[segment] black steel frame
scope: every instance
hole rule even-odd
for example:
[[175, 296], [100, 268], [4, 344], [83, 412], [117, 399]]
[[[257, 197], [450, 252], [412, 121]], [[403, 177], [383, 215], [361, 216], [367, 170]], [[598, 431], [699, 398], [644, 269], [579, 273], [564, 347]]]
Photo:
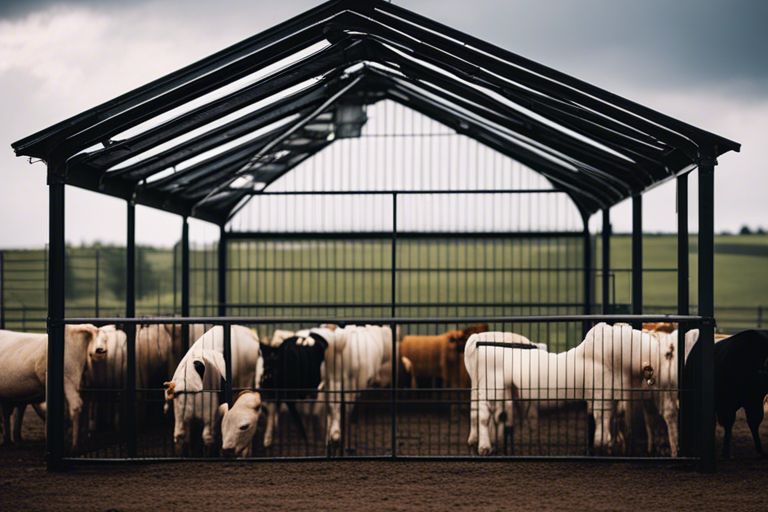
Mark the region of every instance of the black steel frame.
[[[160, 208], [183, 216], [181, 252], [182, 317], [167, 321], [182, 324], [201, 320], [189, 317], [189, 215], [223, 226], [242, 201], [254, 193], [227, 189], [246, 164], [270, 165], [286, 141], [295, 144], [290, 156], [271, 171], [270, 183], [327, 144], [309, 139], [302, 129], [310, 120], [329, 113], [340, 100], [369, 104], [389, 97], [521, 162], [548, 178], [557, 190], [569, 194], [584, 216], [584, 263], [584, 312], [589, 314], [592, 291], [591, 247], [588, 221], [591, 214], [603, 209], [603, 301], [605, 309], [610, 265], [608, 208], [627, 198], [633, 197], [633, 314], [642, 314], [642, 191], [677, 176], [679, 221], [678, 312], [683, 316], [688, 311], [687, 215], [686, 172], [699, 168], [699, 244], [698, 299], [701, 328], [703, 381], [698, 389], [702, 470], [714, 471], [713, 347], [713, 172], [718, 155], [739, 149], [739, 144], [667, 116], [383, 1], [333, 0], [203, 60], [14, 143], [16, 154], [44, 159], [48, 166], [49, 203], [48, 408], [46, 455], [49, 469], [59, 469], [63, 462], [63, 370], [64, 324], [82, 321], [114, 321], [119, 319], [66, 319], [64, 311], [65, 239], [65, 184], [117, 196], [129, 202], [128, 211], [126, 318], [119, 322], [134, 325], [135, 203]], [[170, 139], [305, 80], [321, 76], [321, 86], [308, 88], [296, 95], [123, 172], [110, 172], [110, 167]], [[113, 140], [121, 132], [325, 40], [327, 47], [242, 89], [132, 138]], [[146, 180], [162, 168], [225, 142], [234, 134], [268, 126], [270, 121], [292, 117], [297, 120], [199, 166], [153, 183]], [[586, 149], [565, 132], [554, 130], [475, 89], [468, 89], [462, 82], [477, 85], [627, 157], [621, 160], [595, 145]], [[226, 313], [226, 240], [270, 235], [225, 233], [222, 226], [219, 248], [219, 314]], [[396, 225], [392, 232], [352, 235], [390, 237], [394, 264], [397, 240], [422, 234], [398, 232]], [[393, 294], [392, 317], [373, 321], [406, 323], [414, 320], [394, 318], [397, 305]], [[689, 317], [636, 317], [632, 320], [696, 320]], [[522, 137], [531, 137], [539, 153], [533, 153], [520, 143]], [[437, 76], [424, 63], [442, 68], [455, 79]], [[517, 317], [515, 321], [542, 322], [552, 317]], [[216, 323], [235, 324], [237, 317], [209, 319]], [[78, 154], [99, 142], [104, 149]], [[129, 378], [127, 393], [131, 396], [136, 381]], [[576, 316], [574, 322], [605, 318]], [[364, 63], [355, 71], [343, 73], [350, 65]], [[393, 198], [412, 191], [391, 191]]]

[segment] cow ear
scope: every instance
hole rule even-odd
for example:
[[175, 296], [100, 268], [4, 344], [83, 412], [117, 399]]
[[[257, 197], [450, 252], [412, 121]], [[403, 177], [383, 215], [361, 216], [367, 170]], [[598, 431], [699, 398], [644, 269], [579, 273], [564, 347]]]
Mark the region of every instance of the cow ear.
[[193, 363], [195, 370], [199, 375], [201, 379], [204, 377], [205, 371], [205, 366], [204, 362], [199, 360], [195, 360]]
[[229, 410], [229, 405], [227, 402], [223, 402], [218, 408], [219, 418], [223, 418]]

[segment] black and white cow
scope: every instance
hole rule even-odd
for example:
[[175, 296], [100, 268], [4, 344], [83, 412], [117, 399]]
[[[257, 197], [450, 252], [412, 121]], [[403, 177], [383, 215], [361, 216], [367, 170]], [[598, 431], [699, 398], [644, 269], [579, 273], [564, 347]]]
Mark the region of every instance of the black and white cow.
[[323, 378], [322, 369], [326, 348], [335, 335], [330, 329], [320, 327], [305, 331], [301, 331], [285, 339], [277, 346], [262, 346], [262, 354], [264, 358], [264, 376], [261, 384], [262, 398], [265, 404], [267, 420], [264, 442], [265, 447], [271, 446], [277, 421], [277, 413], [281, 404], [285, 403], [306, 443], [307, 438], [302, 419], [296, 407], [298, 401], [316, 399]]

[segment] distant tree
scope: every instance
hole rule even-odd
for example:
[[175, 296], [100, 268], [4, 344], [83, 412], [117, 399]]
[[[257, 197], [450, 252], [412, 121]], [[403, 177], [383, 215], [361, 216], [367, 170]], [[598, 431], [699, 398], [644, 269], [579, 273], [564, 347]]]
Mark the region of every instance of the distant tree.
[[761, 226], [762, 227], [757, 228], [756, 233], [757, 234], [763, 235], [767, 233], [766, 232], [765, 228]]
[[126, 288], [126, 280], [125, 282], [126, 270], [125, 253], [124, 249], [113, 247], [106, 247], [101, 249], [100, 255], [104, 288], [113, 294], [115, 298], [121, 299], [125, 296]]
[[743, 235], [747, 235], [752, 234], [752, 232], [748, 225], [743, 225], [739, 231], [739, 234]]

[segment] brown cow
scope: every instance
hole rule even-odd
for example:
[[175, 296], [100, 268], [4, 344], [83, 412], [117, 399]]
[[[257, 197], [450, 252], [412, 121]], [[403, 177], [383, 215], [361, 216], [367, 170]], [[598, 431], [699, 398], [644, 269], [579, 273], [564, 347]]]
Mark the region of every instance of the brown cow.
[[433, 382], [440, 379], [444, 388], [470, 388], [470, 380], [463, 363], [463, 352], [467, 339], [473, 334], [488, 331], [488, 324], [479, 324], [468, 327], [463, 330], [451, 330], [438, 335], [410, 335], [403, 338], [400, 348], [400, 354], [411, 362], [413, 367], [412, 371], [413, 378], [417, 381], [427, 379]]

